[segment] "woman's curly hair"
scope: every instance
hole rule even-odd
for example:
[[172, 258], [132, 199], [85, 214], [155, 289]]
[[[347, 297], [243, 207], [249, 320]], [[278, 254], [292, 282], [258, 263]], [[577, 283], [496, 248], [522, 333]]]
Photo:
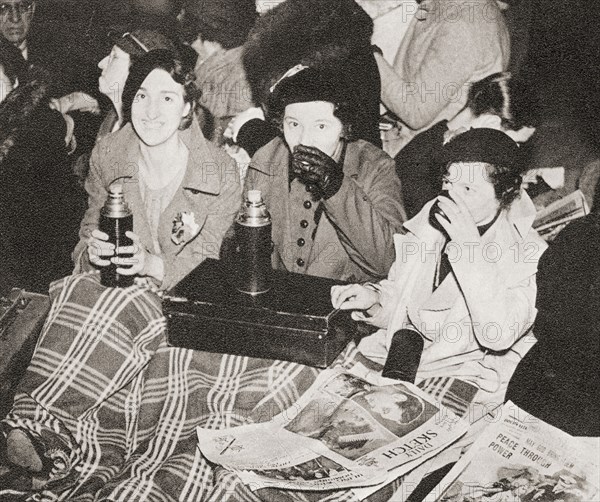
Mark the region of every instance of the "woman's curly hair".
[[131, 109], [137, 93], [142, 84], [146, 78], [153, 70], [158, 69], [166, 71], [174, 81], [183, 86], [184, 92], [184, 101], [191, 104], [188, 114], [183, 118], [179, 128], [181, 130], [187, 129], [191, 125], [198, 101], [199, 92], [195, 83], [195, 75], [192, 68], [185, 64], [171, 51], [164, 49], [159, 49], [151, 51], [144, 55], [139, 57], [132, 65], [123, 91], [123, 114], [125, 123], [131, 121]]

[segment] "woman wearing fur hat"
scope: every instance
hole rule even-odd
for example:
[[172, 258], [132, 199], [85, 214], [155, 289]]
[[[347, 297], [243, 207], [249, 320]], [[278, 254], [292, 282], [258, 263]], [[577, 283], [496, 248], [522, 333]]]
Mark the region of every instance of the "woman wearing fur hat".
[[[373, 30], [373, 21], [353, 0], [286, 0], [270, 10], [258, 19], [244, 46], [243, 62], [254, 102], [265, 109], [268, 118], [272, 113], [268, 109], [269, 89], [291, 68], [298, 64], [335, 73], [338, 81], [353, 92], [353, 105], [357, 111], [357, 119], [354, 132], [357, 138], [368, 141], [377, 146], [382, 146], [379, 134], [379, 104], [381, 84], [370, 41]], [[229, 136], [251, 155], [275, 136], [275, 132], [263, 121], [265, 115], [254, 109], [233, 123]], [[244, 122], [253, 119], [242, 129]]]
[[246, 188], [261, 190], [273, 218], [274, 266], [295, 272], [339, 279], [366, 280], [385, 276], [394, 258], [392, 235], [400, 230], [405, 217], [398, 179], [394, 171], [393, 161], [380, 149], [363, 140], [356, 140], [356, 124], [359, 119], [348, 90], [337, 80], [335, 73], [299, 67], [296, 73], [285, 77], [274, 87], [269, 106], [283, 133], [257, 152], [252, 160], [246, 180]]
[[198, 55], [195, 69], [197, 85], [202, 94], [200, 102], [202, 108], [204, 125], [203, 130], [208, 139], [220, 143], [227, 123], [236, 115], [254, 105], [242, 62], [243, 45], [257, 17], [254, 1], [246, 0], [185, 0], [179, 19], [191, 46]]

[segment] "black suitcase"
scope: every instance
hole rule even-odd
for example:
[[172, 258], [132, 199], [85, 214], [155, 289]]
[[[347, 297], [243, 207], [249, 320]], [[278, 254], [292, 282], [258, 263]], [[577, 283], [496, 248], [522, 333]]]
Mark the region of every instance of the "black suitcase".
[[344, 282], [283, 271], [273, 271], [273, 286], [269, 292], [253, 296], [239, 292], [229, 284], [228, 274], [219, 260], [207, 259], [186, 277], [165, 296], [163, 309], [168, 321], [168, 341], [169, 345], [217, 353], [224, 353], [290, 361], [321, 368], [327, 367], [356, 335], [355, 323], [351, 320], [349, 312], [332, 309], [330, 298], [330, 287]]

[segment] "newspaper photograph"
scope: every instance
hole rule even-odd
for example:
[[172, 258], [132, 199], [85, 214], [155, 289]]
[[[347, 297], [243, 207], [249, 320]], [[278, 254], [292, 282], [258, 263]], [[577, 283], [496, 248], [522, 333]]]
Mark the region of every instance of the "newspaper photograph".
[[304, 490], [325, 490], [379, 485], [386, 482], [391, 469], [396, 477], [404, 474], [456, 440], [465, 433], [468, 426], [451, 411], [439, 405], [414, 385], [387, 379], [372, 380], [338, 369], [331, 369], [323, 371], [310, 388], [295, 405], [267, 422], [218, 431], [198, 428], [200, 449], [207, 459], [238, 473], [243, 481], [253, 489], [269, 487]]
[[600, 473], [598, 441], [591, 441], [587, 438], [576, 438], [530, 415], [509, 401], [503, 408], [500, 421], [490, 424], [462, 458], [457, 463], [426, 500], [445, 502], [598, 502], [600, 498]]

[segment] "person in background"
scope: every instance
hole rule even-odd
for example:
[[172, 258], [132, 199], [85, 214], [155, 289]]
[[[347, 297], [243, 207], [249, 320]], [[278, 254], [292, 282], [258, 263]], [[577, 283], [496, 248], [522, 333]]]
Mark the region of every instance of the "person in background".
[[392, 64], [385, 59], [381, 51], [375, 49], [375, 57], [381, 78], [381, 103], [398, 119], [400, 130], [397, 137], [385, 143], [384, 150], [393, 157], [418, 133], [445, 119], [450, 120], [465, 106], [467, 99], [467, 85], [494, 73], [507, 70], [510, 55], [509, 36], [503, 16], [494, 0], [458, 0], [449, 3], [443, 0], [428, 0], [420, 3], [402, 39]]
[[540, 260], [537, 280], [538, 292], [536, 305], [538, 312], [534, 329], [538, 342], [520, 363], [509, 385], [507, 398], [531, 414], [575, 436], [596, 437], [600, 435], [600, 405], [598, 399], [600, 384], [597, 369], [600, 354], [600, 182], [595, 189], [592, 211], [582, 219], [572, 222], [560, 232]]
[[223, 144], [223, 133], [230, 120], [236, 115], [254, 105], [242, 62], [243, 45], [257, 17], [254, 0], [235, 1], [203, 0], [185, 0], [179, 19], [183, 30], [198, 56], [195, 68], [197, 86], [202, 94], [200, 103], [203, 111], [201, 122], [205, 124], [203, 131], [208, 139], [218, 144]]
[[91, 71], [87, 71], [86, 57], [80, 50], [82, 44], [72, 44], [65, 35], [63, 26], [55, 30], [50, 25], [35, 22], [36, 18], [37, 2], [33, 0], [1, 0], [0, 5], [0, 37], [4, 40], [18, 48], [27, 64], [43, 69], [47, 75], [47, 82], [51, 99], [50, 105], [63, 114], [72, 111], [85, 111], [99, 113], [98, 102], [89, 95], [91, 88]]
[[0, 106], [0, 176], [2, 186], [0, 193], [0, 239], [4, 243], [0, 260], [0, 289], [5, 290], [15, 287], [46, 293], [50, 282], [69, 273], [72, 267], [68, 254], [76, 242], [78, 223], [84, 211], [84, 196], [71, 172], [68, 154], [73, 134], [73, 120], [48, 107], [52, 90], [51, 77], [43, 69], [27, 66], [18, 48], [2, 41], [0, 48], [0, 76], [5, 75]]
[[246, 180], [246, 189], [260, 189], [272, 217], [274, 246], [273, 267], [293, 272], [345, 280], [366, 280], [385, 276], [393, 261], [393, 234], [399, 232], [405, 219], [399, 181], [394, 171], [393, 162], [383, 151], [366, 141], [357, 139], [355, 126], [359, 117], [351, 91], [338, 80], [336, 73], [298, 66], [295, 74], [290, 74], [277, 83], [270, 99], [269, 107], [282, 133], [256, 153], [251, 162]]
[[495, 129], [479, 128], [460, 134], [444, 147], [443, 156], [447, 169], [443, 184], [447, 194], [431, 201], [413, 218], [405, 223], [406, 235], [395, 235], [396, 259], [387, 279], [376, 284], [358, 284], [332, 287], [333, 307], [353, 311], [353, 318], [380, 328], [377, 332], [361, 340], [358, 348], [366, 357], [385, 365], [383, 369], [398, 370], [415, 361], [408, 359], [408, 346], [398, 345], [397, 340], [422, 339], [422, 350], [417, 355], [416, 384], [430, 377], [454, 377], [471, 384], [477, 389], [470, 414], [472, 421], [503, 402], [508, 382], [517, 364], [534, 343], [531, 327], [535, 318], [536, 278], [538, 258], [547, 246], [531, 226], [535, 216], [534, 206], [522, 188], [518, 146], [509, 136]]
[[[456, 135], [473, 128], [492, 128], [502, 131], [520, 145], [524, 143], [533, 135], [537, 121], [531, 112], [533, 99], [525, 82], [512, 80], [509, 73], [496, 73], [470, 85], [468, 92], [467, 104], [453, 119], [440, 121], [429, 129], [415, 136], [395, 157], [397, 173], [402, 182], [404, 204], [409, 218], [415, 216], [427, 202], [436, 196], [440, 191], [445, 167], [438, 158], [444, 144]], [[521, 150], [523, 161], [526, 154]]]

